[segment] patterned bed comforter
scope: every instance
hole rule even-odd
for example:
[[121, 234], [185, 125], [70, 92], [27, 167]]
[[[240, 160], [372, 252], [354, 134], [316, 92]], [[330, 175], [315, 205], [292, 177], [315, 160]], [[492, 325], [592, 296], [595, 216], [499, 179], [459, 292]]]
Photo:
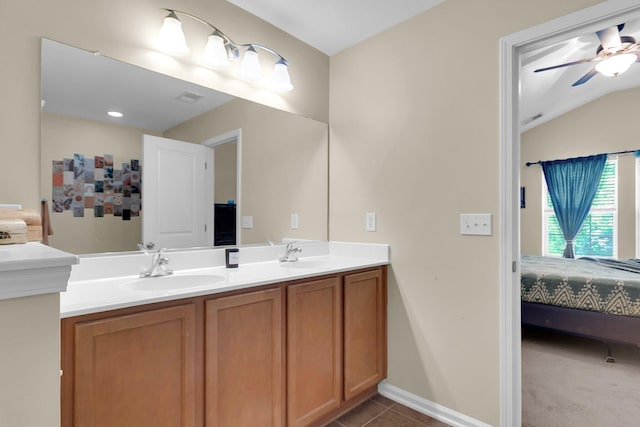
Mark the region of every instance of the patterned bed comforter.
[[521, 297], [522, 301], [588, 310], [614, 314], [640, 317], [640, 260], [609, 260], [586, 258], [571, 259], [531, 256], [522, 256], [521, 273]]

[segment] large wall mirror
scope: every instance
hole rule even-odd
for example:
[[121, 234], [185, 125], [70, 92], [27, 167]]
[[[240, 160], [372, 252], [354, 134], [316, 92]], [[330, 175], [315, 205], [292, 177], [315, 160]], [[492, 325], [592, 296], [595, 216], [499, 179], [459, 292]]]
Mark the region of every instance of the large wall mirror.
[[[235, 97], [54, 41], [42, 39], [41, 197], [48, 199], [53, 234], [48, 238], [51, 246], [76, 254], [133, 251], [142, 240], [142, 226], [146, 212], [137, 210], [137, 198], [146, 197], [144, 180], [139, 189], [133, 184], [133, 194], [119, 193], [121, 171], [134, 167], [136, 159], [144, 169], [142, 141], [144, 134], [201, 144], [214, 145], [214, 200], [217, 205], [234, 205], [240, 218], [236, 243], [244, 245], [280, 241], [285, 238], [317, 240], [327, 240], [328, 233], [328, 125], [320, 122]], [[87, 169], [95, 168], [96, 157], [105, 157], [116, 176], [108, 192], [87, 180], [75, 180], [83, 171], [64, 174], [70, 160], [79, 155]], [[89, 199], [101, 189], [108, 197], [107, 206], [95, 209], [96, 194], [91, 205], [76, 195], [80, 192]], [[111, 206], [124, 196], [129, 196], [126, 216]], [[179, 215], [185, 213], [185, 206], [175, 206], [166, 214]], [[107, 115], [108, 111], [120, 111], [124, 116], [117, 118]], [[110, 181], [106, 178], [101, 187]]]

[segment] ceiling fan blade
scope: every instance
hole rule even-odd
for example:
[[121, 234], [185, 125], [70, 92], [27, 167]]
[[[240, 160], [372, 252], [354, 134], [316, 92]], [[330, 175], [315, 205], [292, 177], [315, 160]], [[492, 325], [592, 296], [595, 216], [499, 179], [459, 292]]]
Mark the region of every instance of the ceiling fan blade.
[[606, 51], [612, 50], [615, 51], [619, 50], [622, 46], [619, 32], [625, 24], [620, 24], [622, 25], [612, 27], [602, 30], [596, 32], [601, 44], [602, 48]]
[[575, 65], [590, 62], [597, 58], [597, 57], [593, 58], [590, 58], [562, 64], [541, 68], [534, 70], [534, 72], [539, 72], [560, 68]]
[[591, 70], [574, 83], [573, 82], [572, 87], [578, 86], [583, 84], [590, 80], [593, 77], [598, 74], [598, 71], [594, 68]]

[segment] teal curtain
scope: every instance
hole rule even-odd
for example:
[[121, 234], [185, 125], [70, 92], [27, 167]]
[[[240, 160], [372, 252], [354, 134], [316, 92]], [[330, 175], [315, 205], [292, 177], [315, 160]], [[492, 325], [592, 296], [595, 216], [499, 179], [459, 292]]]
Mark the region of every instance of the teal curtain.
[[592, 203], [598, 188], [607, 157], [606, 154], [562, 160], [541, 162], [542, 167], [555, 214], [567, 245], [563, 253], [564, 258], [574, 258], [574, 249], [573, 240], [578, 233], [591, 208]]

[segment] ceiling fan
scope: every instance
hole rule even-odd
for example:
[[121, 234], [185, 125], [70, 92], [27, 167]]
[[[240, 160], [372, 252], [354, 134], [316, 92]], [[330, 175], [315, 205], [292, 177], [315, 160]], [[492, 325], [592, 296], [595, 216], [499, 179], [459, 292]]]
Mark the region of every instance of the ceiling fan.
[[640, 44], [636, 42], [635, 38], [630, 36], [621, 36], [620, 33], [624, 27], [624, 23], [619, 25], [595, 32], [601, 43], [597, 48], [595, 57], [580, 60], [563, 64], [541, 68], [534, 70], [534, 72], [540, 72], [575, 65], [585, 63], [595, 62], [595, 66], [572, 85], [575, 87], [583, 84], [599, 73], [608, 76], [616, 76], [623, 73], [635, 62], [640, 61]]

